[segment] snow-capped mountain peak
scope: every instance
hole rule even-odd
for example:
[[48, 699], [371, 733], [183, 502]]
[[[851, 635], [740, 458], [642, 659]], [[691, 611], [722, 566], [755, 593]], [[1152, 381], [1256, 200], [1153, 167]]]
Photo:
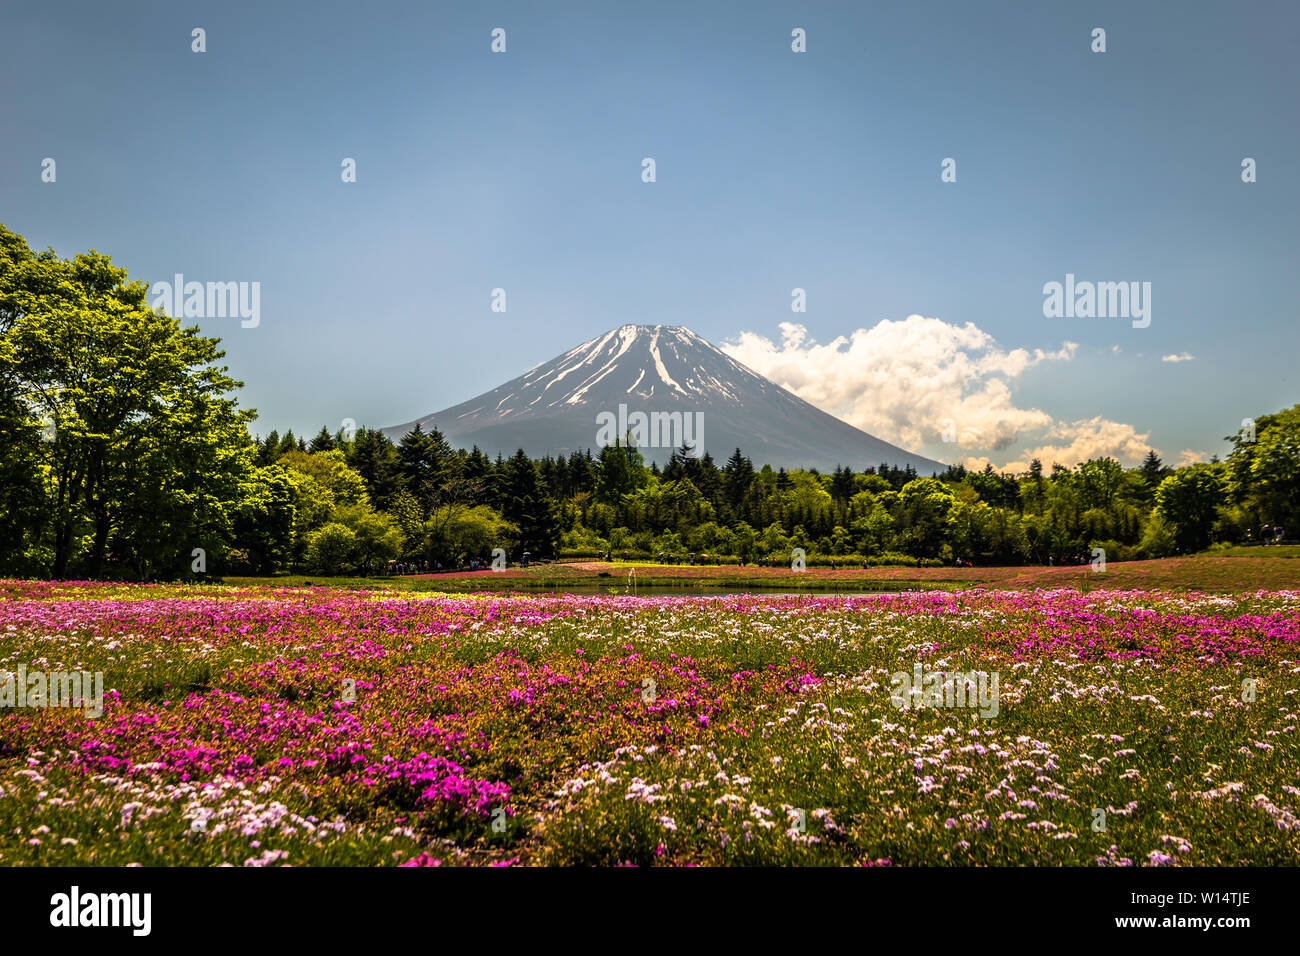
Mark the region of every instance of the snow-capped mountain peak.
[[[758, 464], [830, 468], [839, 463], [859, 468], [884, 462], [899, 466], [910, 463], [925, 475], [944, 466], [885, 443], [825, 413], [735, 361], [687, 327], [625, 324], [595, 337], [492, 390], [459, 405], [383, 431], [396, 440], [418, 421], [424, 428], [439, 427], [452, 443], [465, 447], [475, 444], [490, 454], [511, 454], [520, 446], [533, 456], [599, 448], [603, 441], [599, 423], [602, 415], [623, 415], [620, 424], [638, 412], [648, 416], [694, 415], [701, 424], [702, 448], [725, 459], [737, 446]], [[674, 448], [663, 441], [638, 441], [646, 458], [663, 462]]]

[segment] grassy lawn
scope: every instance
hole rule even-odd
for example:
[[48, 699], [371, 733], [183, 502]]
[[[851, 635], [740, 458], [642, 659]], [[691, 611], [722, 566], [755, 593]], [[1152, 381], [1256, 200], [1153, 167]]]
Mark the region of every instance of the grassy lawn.
[[267, 578], [228, 576], [224, 582], [234, 586], [327, 584], [331, 586], [458, 593], [475, 592], [556, 590], [605, 587], [629, 593], [634, 585], [696, 589], [847, 591], [948, 590], [991, 588], [1018, 590], [1039, 588], [1192, 590], [1227, 594], [1254, 589], [1276, 590], [1300, 588], [1300, 545], [1271, 548], [1239, 548], [1230, 552], [1143, 561], [1108, 563], [1104, 572], [1094, 572], [1088, 567], [1026, 567], [821, 569], [812, 567], [798, 574], [788, 568], [668, 566], [589, 561], [508, 569], [502, 573], [487, 571], [387, 578], [334, 577], [283, 575]]

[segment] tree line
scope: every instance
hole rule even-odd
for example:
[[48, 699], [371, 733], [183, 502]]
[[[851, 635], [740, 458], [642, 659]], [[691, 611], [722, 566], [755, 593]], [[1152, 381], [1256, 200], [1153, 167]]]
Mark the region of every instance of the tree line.
[[1191, 553], [1213, 544], [1259, 541], [1263, 527], [1296, 529], [1300, 504], [1300, 405], [1260, 418], [1232, 437], [1228, 458], [1171, 469], [1153, 452], [1135, 469], [1102, 457], [1073, 466], [1035, 461], [1023, 475], [953, 468], [930, 477], [883, 464], [858, 471], [757, 467], [737, 448], [720, 467], [709, 453], [680, 448], [662, 469], [625, 442], [557, 457], [497, 456], [452, 447], [438, 428], [416, 428], [395, 442], [374, 428], [318, 433], [312, 438], [248, 432], [255, 413], [239, 408], [218, 341], [146, 306], [146, 286], [93, 250], [65, 261], [52, 251], [34, 252], [20, 236], [0, 227], [0, 575], [151, 579], [207, 574], [374, 571], [393, 561], [448, 568], [503, 547], [512, 559], [614, 554], [679, 561], [693, 555], [748, 563], [764, 558], [788, 562], [792, 548], [804, 548], [810, 563], [1059, 563], [1086, 559], [1099, 546], [1113, 560]]

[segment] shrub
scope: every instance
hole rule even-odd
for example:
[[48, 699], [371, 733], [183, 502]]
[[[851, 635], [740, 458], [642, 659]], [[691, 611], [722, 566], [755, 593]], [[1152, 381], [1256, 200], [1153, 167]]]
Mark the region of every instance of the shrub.
[[355, 562], [357, 547], [356, 535], [351, 529], [339, 523], [331, 522], [310, 533], [307, 540], [306, 555], [306, 563], [311, 569], [324, 574], [337, 574]]

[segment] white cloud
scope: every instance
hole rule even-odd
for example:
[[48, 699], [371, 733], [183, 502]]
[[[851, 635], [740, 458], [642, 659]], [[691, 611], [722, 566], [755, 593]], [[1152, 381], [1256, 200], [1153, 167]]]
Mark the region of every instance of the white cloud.
[[882, 321], [870, 329], [860, 329], [822, 345], [809, 338], [804, 325], [783, 322], [780, 346], [754, 332], [742, 332], [736, 342], [721, 345], [727, 354], [813, 404], [880, 438], [909, 448], [938, 443], [949, 419], [961, 445], [1001, 449], [1011, 443], [1023, 430], [1048, 427], [1053, 419], [1041, 410], [1015, 406], [1008, 383], [1039, 362], [1070, 360], [1077, 346], [1068, 342], [1055, 351], [998, 348], [993, 338], [970, 323], [960, 326], [913, 314], [903, 321]]
[[1161, 361], [1171, 363], [1177, 363], [1194, 360], [1194, 356], [1187, 352], [1176, 354], [1171, 354], [1162, 356]]
[[[1019, 453], [1016, 460], [1001, 463], [993, 462], [995, 469], [1016, 472], [1027, 471], [1032, 460], [1037, 458], [1049, 474], [1054, 464], [1072, 467], [1090, 459], [1100, 457], [1113, 457], [1123, 464], [1131, 466], [1141, 460], [1152, 447], [1149, 443], [1149, 433], [1139, 433], [1131, 425], [1097, 417], [1085, 420], [1055, 423], [1045, 432], [1048, 442]], [[968, 469], [982, 469], [991, 461], [986, 457], [970, 457], [963, 462]]]
[[1188, 449], [1184, 449], [1180, 451], [1178, 464], [1180, 467], [1208, 461], [1209, 457], [1205, 452]]
[[[1070, 466], [1093, 457], [1110, 455], [1127, 464], [1141, 458], [1149, 448], [1146, 434], [1140, 434], [1130, 425], [1099, 418], [1060, 423], [1044, 410], [1016, 406], [1011, 385], [1028, 369], [1041, 363], [1071, 361], [1078, 345], [1067, 341], [1054, 351], [1001, 348], [992, 336], [970, 323], [961, 326], [913, 314], [902, 321], [886, 320], [821, 345], [809, 337], [805, 325], [782, 322], [780, 345], [755, 332], [742, 332], [735, 341], [720, 346], [728, 355], [822, 409], [871, 434], [910, 450], [931, 449], [934, 457], [955, 461], [954, 449], [1000, 451], [1015, 443], [1041, 443], [1035, 448], [1014, 453], [1015, 461], [994, 463], [994, 468], [1021, 471], [1037, 456], [1048, 470], [1054, 462]], [[956, 445], [940, 442], [946, 426], [957, 435]], [[982, 468], [990, 459], [970, 456], [965, 464]]]

